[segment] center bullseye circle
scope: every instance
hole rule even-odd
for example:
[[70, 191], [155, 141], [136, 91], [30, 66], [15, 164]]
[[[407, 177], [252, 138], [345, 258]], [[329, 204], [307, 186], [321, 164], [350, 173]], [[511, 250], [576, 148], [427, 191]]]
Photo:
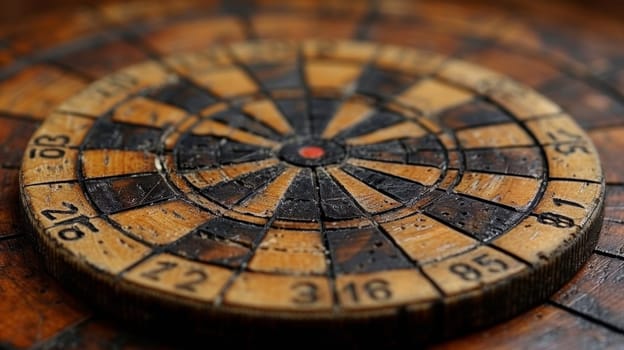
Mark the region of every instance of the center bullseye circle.
[[298, 138], [289, 141], [284, 144], [279, 152], [279, 157], [284, 160], [292, 164], [299, 166], [313, 167], [339, 163], [345, 158], [346, 152], [343, 146], [331, 140], [316, 138]]
[[298, 152], [301, 157], [308, 159], [318, 159], [324, 156], [325, 155], [325, 151], [322, 147], [316, 146], [305, 146], [300, 148]]

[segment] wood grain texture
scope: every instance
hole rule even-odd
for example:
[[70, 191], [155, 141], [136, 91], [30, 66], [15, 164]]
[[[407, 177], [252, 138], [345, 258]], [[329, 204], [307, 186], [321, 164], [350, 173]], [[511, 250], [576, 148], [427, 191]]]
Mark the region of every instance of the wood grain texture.
[[[244, 36], [294, 38], [317, 36], [366, 39], [404, 44], [448, 54], [453, 53], [476, 64], [494, 69], [537, 90], [555, 102], [587, 129], [602, 159], [608, 184], [605, 217], [598, 248], [605, 259], [618, 261], [622, 256], [622, 216], [621, 175], [617, 131], [623, 124], [620, 104], [624, 85], [621, 47], [612, 44], [621, 38], [621, 24], [616, 18], [621, 5], [615, 3], [587, 5], [561, 2], [537, 3], [511, 1], [499, 4], [472, 2], [426, 2], [384, 1], [366, 17], [366, 3], [345, 4], [296, 2], [283, 3], [259, 1], [242, 6], [180, 1], [169, 5], [145, 2], [97, 4], [92, 8], [63, 12], [58, 11], [24, 20], [21, 25], [0, 25], [0, 63], [4, 68], [0, 73], [3, 86], [29, 67], [48, 63], [48, 58], [62, 65], [61, 72], [84, 81], [110, 73], [105, 67], [118, 68], [156, 52], [140, 39], [150, 33], [165, 32], [167, 27], [186, 20], [188, 14], [199, 27], [203, 15], [213, 19], [218, 10], [253, 26], [243, 28]], [[619, 348], [623, 342], [616, 311], [608, 312], [606, 304], [618, 308], [609, 293], [615, 287], [600, 282], [619, 278], [617, 263], [596, 263], [610, 272], [604, 277], [581, 278], [570, 283], [572, 287], [582, 282], [583, 288], [566, 287], [568, 304], [549, 303], [511, 321], [450, 343], [445, 347], [484, 348], [530, 347], [535, 348]], [[49, 311], [39, 324], [53, 330], [26, 341], [29, 328], [21, 327], [2, 336], [3, 345], [10, 348], [29, 348], [35, 340], [40, 348], [156, 348], [152, 335], [125, 331], [123, 327], [97, 317], [76, 326], [60, 321], [69, 311], [54, 311], [53, 305], [42, 301], [41, 308]], [[25, 232], [17, 217], [16, 169], [26, 141], [42, 115], [22, 115], [25, 109], [13, 110], [9, 107], [3, 110], [1, 125], [8, 125], [2, 144], [3, 160], [11, 160], [3, 167], [2, 216], [3, 235], [18, 236]], [[500, 164], [510, 170], [523, 159], [501, 152], [495, 155], [474, 151], [471, 156], [508, 159]], [[124, 36], [109, 35], [111, 50], [96, 50], [102, 33], [107, 37], [111, 30], [119, 30]], [[161, 50], [172, 50], [177, 43], [164, 35]], [[19, 305], [19, 295], [7, 295], [2, 305]], [[38, 266], [37, 258], [23, 261], [11, 260], [27, 268]], [[42, 95], [42, 101], [53, 101], [60, 96], [51, 90], [49, 95]], [[199, 42], [190, 37], [184, 41], [193, 45], [210, 45], [210, 41]], [[66, 52], [89, 58], [68, 61]], [[402, 85], [385, 83], [387, 92]], [[73, 305], [73, 298], [63, 292], [63, 299]], [[446, 187], [451, 186], [456, 176], [448, 176]], [[172, 29], [171, 33], [182, 36], [185, 30]], [[530, 174], [540, 173], [539, 167], [533, 166]], [[514, 154], [529, 154], [531, 147]], [[385, 157], [397, 157], [387, 150]], [[51, 282], [51, 289], [59, 289]], [[81, 307], [69, 306], [74, 311]]]
[[[436, 328], [438, 332], [412, 332], [413, 340], [436, 340], [504, 319], [531, 306], [553, 292], [579, 268], [594, 247], [602, 217], [604, 187], [598, 155], [587, 137], [568, 115], [550, 113], [559, 109], [538, 93], [499, 74], [456, 59], [446, 59], [410, 49], [364, 42], [307, 40], [294, 45], [286, 41], [244, 42], [211, 48], [130, 66], [95, 82], [61, 104], [52, 118], [38, 129], [27, 147], [21, 170], [22, 199], [26, 215], [51, 270], [59, 279], [90, 280], [88, 284], [69, 284], [85, 294], [101, 293], [95, 302], [124, 319], [161, 325], [174, 319], [181, 328], [230, 319], [223, 332], [233, 331], [232, 325], [301, 328], [320, 322], [336, 325], [319, 330], [328, 335], [343, 329], [358, 333], [364, 324], [390, 321], [403, 327]], [[531, 161], [517, 167], [518, 176], [504, 168], [485, 170], [488, 164], [476, 159], [470, 167], [485, 169], [481, 172], [467, 170], [467, 152], [538, 148], [542, 173], [532, 175]], [[399, 74], [403, 92], [376, 91], [376, 80]], [[424, 78], [412, 68], [420, 61], [438, 62], [440, 68]], [[368, 108], [351, 122], [343, 108], [359, 100]], [[272, 48], [300, 54], [271, 56]], [[398, 157], [387, 159], [384, 152], [394, 152]], [[201, 323], [185, 323], [188, 315]], [[444, 180], [451, 167], [453, 180]], [[390, 326], [379, 331], [395, 334]], [[245, 58], [243, 64], [231, 52]], [[293, 110], [292, 99], [301, 104]]]

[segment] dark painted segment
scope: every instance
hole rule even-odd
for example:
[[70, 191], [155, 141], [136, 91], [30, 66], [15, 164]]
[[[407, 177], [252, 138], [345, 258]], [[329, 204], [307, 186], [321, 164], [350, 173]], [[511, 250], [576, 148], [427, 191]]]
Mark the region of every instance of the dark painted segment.
[[219, 156], [219, 161], [221, 165], [225, 165], [233, 163], [238, 163], [251, 161], [262, 160], [274, 156], [271, 150], [267, 148], [261, 148], [257, 146], [240, 143], [231, 140], [221, 139], [220, 141]]
[[149, 97], [156, 100], [182, 108], [193, 114], [197, 113], [206, 107], [216, 102], [216, 99], [207, 92], [199, 88], [184, 80], [182, 80], [175, 84], [168, 85], [152, 93]]
[[227, 206], [233, 206], [256, 191], [265, 186], [278, 176], [281, 172], [285, 170], [285, 166], [280, 165], [264, 169], [253, 173], [244, 175], [231, 181], [223, 182], [213, 186], [205, 188], [200, 190], [205, 197]]
[[309, 114], [310, 122], [311, 134], [317, 136], [321, 135], [325, 129], [328, 123], [333, 117], [339, 104], [342, 103], [338, 100], [334, 99], [316, 98], [310, 99], [310, 110]]
[[445, 156], [445, 151], [442, 145], [434, 135], [429, 134], [422, 137], [416, 138], [412, 138], [401, 140], [401, 142], [407, 151], [407, 163], [412, 164], [425, 165], [429, 165], [437, 167], [442, 167], [446, 161]]
[[267, 90], [290, 89], [299, 89], [302, 85], [301, 75], [296, 64], [285, 64], [263, 63], [251, 64], [247, 66], [252, 73], [263, 86]]
[[523, 216], [523, 214], [494, 204], [480, 201], [461, 195], [450, 193], [445, 193], [423, 209], [425, 213], [437, 219], [461, 230], [468, 232], [481, 241], [488, 241], [512, 228]]
[[295, 131], [296, 134], [301, 135], [309, 135], [309, 127], [307, 121], [307, 106], [306, 102], [304, 98], [295, 98], [291, 99], [280, 99], [274, 100], [280, 111], [281, 111]]
[[535, 147], [528, 147], [524, 148], [482, 149], [464, 151], [466, 167], [469, 170], [489, 172], [536, 177], [541, 177], [544, 172], [544, 162], [539, 148]]
[[396, 177], [366, 169], [349, 165], [346, 165], [341, 168], [371, 187], [394, 198], [399, 200], [403, 203], [407, 203], [421, 196], [426, 190], [424, 186], [420, 184]]
[[404, 139], [401, 141], [406, 148], [410, 153], [417, 152], [421, 150], [441, 150], [445, 148], [443, 146], [434, 134], [428, 134], [422, 137], [410, 138]]
[[166, 180], [158, 174], [152, 174], [150, 175], [135, 176], [124, 178], [116, 178], [89, 180], [85, 181], [85, 189], [92, 201], [98, 209], [105, 213], [114, 213], [135, 207], [169, 199], [174, 197], [174, 193], [167, 184]]
[[414, 78], [406, 75], [403, 73], [389, 71], [373, 66], [368, 66], [358, 80], [356, 86], [356, 91], [363, 94], [376, 96], [387, 97], [395, 95], [402, 91], [412, 84], [414, 83]]
[[[219, 165], [219, 139], [211, 136], [200, 136], [189, 134], [182, 138], [176, 146], [175, 151], [176, 158], [178, 169], [185, 170], [198, 169], [204, 167], [216, 166]], [[255, 148], [248, 152], [256, 152]]]
[[425, 150], [417, 152], [408, 154], [408, 164], [433, 166], [435, 167], [442, 168], [445, 162], [446, 162], [445, 157], [443, 152], [439, 151], [428, 151]]
[[335, 220], [343, 219], [362, 218], [364, 215], [353, 201], [352, 197], [345, 193], [333, 180], [328, 174], [321, 170], [317, 170], [317, 175], [319, 186], [319, 190], [321, 198], [321, 206], [324, 218]]
[[303, 168], [291, 184], [284, 196], [281, 203], [278, 207], [275, 215], [277, 219], [285, 220], [304, 221], [311, 221], [315, 222], [320, 220], [320, 209], [313, 178], [314, 175], [311, 169]]
[[349, 154], [354, 157], [371, 160], [379, 160], [395, 162], [404, 163], [407, 157], [406, 150], [402, 143], [396, 140], [368, 145], [356, 146], [349, 149]]
[[513, 118], [492, 104], [482, 101], [474, 101], [448, 110], [440, 114], [439, 120], [442, 127], [447, 128], [456, 129], [495, 124], [513, 121]]
[[200, 228], [191, 233], [178, 242], [172, 247], [167, 249], [173, 253], [195, 260], [223, 265], [234, 268], [240, 267], [252, 251], [249, 247], [229, 240], [224, 240], [223, 237], [216, 235], [210, 231], [203, 228]]
[[211, 119], [221, 122], [235, 128], [243, 130], [275, 140], [279, 140], [279, 135], [270, 128], [256, 120], [237, 111], [231, 110], [227, 110], [211, 116]]
[[224, 217], [218, 217], [207, 222], [193, 231], [193, 233], [188, 236], [195, 235], [202, 239], [223, 240], [227, 240], [235, 242], [247, 248], [252, 248], [254, 243], [264, 231], [264, 227], [262, 226], [247, 223]]
[[188, 134], [182, 138], [176, 147], [175, 152], [178, 168], [182, 170], [189, 170], [212, 167], [222, 165], [260, 160], [273, 156], [271, 150], [226, 139], [218, 138], [211, 136], [203, 136]]
[[367, 228], [361, 228], [337, 230], [327, 230], [327, 236], [335, 274], [358, 273], [364, 273], [397, 269], [409, 268], [413, 265], [405, 258], [400, 250], [376, 228], [371, 226]]
[[344, 130], [336, 136], [339, 139], [343, 139], [367, 134], [386, 127], [396, 124], [405, 120], [404, 117], [394, 113], [385, 111], [377, 112], [368, 118], [350, 128]]
[[112, 122], [106, 118], [103, 118], [98, 120], [90, 131], [83, 144], [85, 149], [110, 149], [137, 150], [154, 152], [159, 148], [162, 131], [157, 129], [151, 128]]

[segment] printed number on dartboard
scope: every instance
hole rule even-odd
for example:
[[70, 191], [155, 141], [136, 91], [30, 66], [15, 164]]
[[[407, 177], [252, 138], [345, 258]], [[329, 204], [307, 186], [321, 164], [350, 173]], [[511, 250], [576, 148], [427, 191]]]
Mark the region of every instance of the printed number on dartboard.
[[450, 265], [449, 270], [464, 281], [472, 281], [472, 282], [481, 280], [485, 275], [492, 274], [499, 274], [509, 270], [509, 264], [499, 258], [495, 258], [491, 257], [487, 254], [481, 254], [470, 261], [457, 263]]
[[142, 277], [154, 281], [160, 282], [169, 281], [164, 276], [170, 273], [176, 273], [176, 281], [174, 281], [173, 286], [176, 289], [194, 293], [197, 292], [197, 287], [208, 280], [208, 273], [202, 269], [198, 268], [186, 268], [181, 266], [177, 263], [169, 261], [158, 261], [157, 266], [140, 274]]
[[34, 142], [35, 147], [31, 148], [29, 153], [29, 157], [31, 158], [58, 159], [64, 157], [65, 153], [64, 147], [66, 147], [70, 140], [69, 136], [65, 135], [41, 135], [34, 139], [33, 144]]
[[86, 216], [79, 213], [77, 206], [69, 202], [61, 202], [62, 208], [51, 208], [42, 210], [41, 214], [48, 219], [52, 221], [55, 225], [62, 227], [56, 232], [56, 236], [62, 240], [67, 241], [74, 241], [82, 239], [88, 233], [96, 233], [99, 231], [96, 226], [91, 223], [89, 217]]
[[[390, 287], [390, 283], [383, 279], [377, 278], [362, 282], [348, 282], [337, 291], [340, 301], [355, 304], [366, 302], [383, 302], [392, 299], [393, 293]], [[308, 281], [302, 281], [296, 283], [291, 286], [293, 293], [291, 300], [294, 304], [303, 305], [316, 303], [319, 299], [319, 288], [315, 283]]]
[[559, 129], [555, 132], [549, 132], [547, 133], [549, 137], [554, 143], [554, 149], [559, 153], [564, 155], [568, 155], [576, 153], [582, 153], [589, 154], [591, 153], [586, 142], [583, 140], [582, 136], [572, 133], [564, 129]]

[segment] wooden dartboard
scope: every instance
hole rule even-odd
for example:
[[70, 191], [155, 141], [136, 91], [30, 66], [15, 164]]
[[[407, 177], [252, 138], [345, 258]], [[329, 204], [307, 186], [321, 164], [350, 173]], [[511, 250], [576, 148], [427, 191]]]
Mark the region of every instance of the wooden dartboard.
[[[287, 3], [112, 3], [34, 19], [25, 26], [2, 29], [0, 100], [3, 124], [3, 236], [1, 259], [7, 263], [1, 281], [7, 297], [2, 310], [17, 316], [0, 330], [0, 338], [11, 347], [82, 347], [83, 342], [109, 347], [123, 344], [151, 347], [162, 338], [126, 332], [125, 327], [159, 325], [177, 346], [192, 334], [226, 335], [231, 341], [253, 344], [295, 334], [311, 344], [398, 343], [453, 335], [509, 318], [547, 298], [581, 266], [596, 244], [606, 179], [606, 218], [596, 252], [578, 278], [543, 305], [486, 333], [476, 333], [447, 346], [590, 344], [601, 347], [622, 342], [615, 298], [621, 272], [621, 160], [616, 150], [622, 139], [620, 52], [607, 41], [616, 39], [621, 25], [598, 12], [595, 22], [572, 4], [531, 5], [512, 2], [499, 5], [389, 1], [377, 4]], [[63, 283], [61, 288], [46, 277], [20, 234], [32, 226], [46, 266]], [[21, 193], [29, 220], [24, 227], [17, 223], [18, 170], [21, 166]], [[63, 290], [98, 308], [95, 313], [86, 310]], [[603, 176], [593, 140], [604, 162]], [[540, 333], [556, 330], [547, 341]]]

